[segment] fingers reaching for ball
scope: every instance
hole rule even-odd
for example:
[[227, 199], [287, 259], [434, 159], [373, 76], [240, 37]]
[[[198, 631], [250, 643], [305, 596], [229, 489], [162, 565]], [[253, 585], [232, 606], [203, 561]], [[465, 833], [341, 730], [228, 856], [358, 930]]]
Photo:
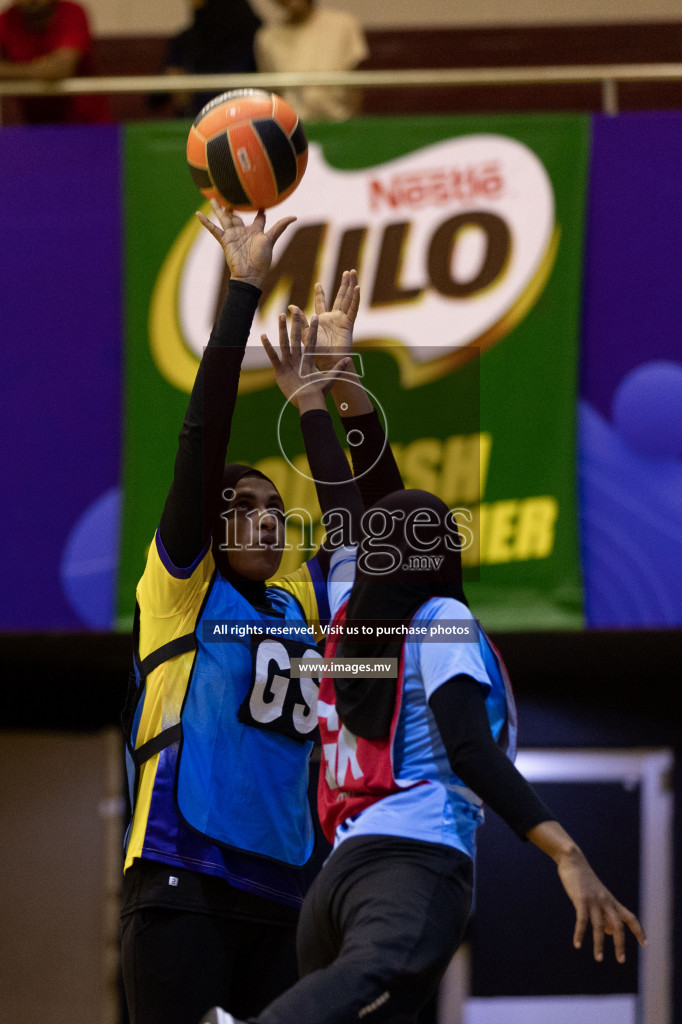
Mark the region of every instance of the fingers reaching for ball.
[[214, 214], [218, 218], [219, 222], [224, 229], [238, 225], [244, 225], [241, 218], [232, 207], [222, 205], [217, 199], [211, 199], [210, 204]]
[[201, 211], [196, 211], [196, 217], [207, 230], [220, 242], [223, 234], [223, 229], [217, 225], [211, 220]]
[[298, 220], [294, 215], [280, 219], [267, 233], [267, 234], [272, 244], [274, 244], [288, 226]]
[[281, 218], [275, 225], [266, 232], [265, 227], [266, 216], [264, 209], [258, 210], [251, 224], [245, 224], [241, 216], [233, 210], [224, 207], [214, 200], [211, 200], [212, 211], [219, 222], [217, 223], [199, 210], [196, 215], [200, 222], [221, 245], [232, 281], [243, 281], [261, 289], [265, 278], [271, 264], [273, 247], [286, 228], [297, 219], [293, 216]]

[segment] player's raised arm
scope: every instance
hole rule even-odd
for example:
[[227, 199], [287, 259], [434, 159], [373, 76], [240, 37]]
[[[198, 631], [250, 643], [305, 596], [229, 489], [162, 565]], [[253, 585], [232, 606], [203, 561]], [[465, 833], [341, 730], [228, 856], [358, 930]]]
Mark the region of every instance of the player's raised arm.
[[[335, 383], [331, 392], [348, 440], [354, 475], [366, 509], [381, 498], [404, 487], [380, 414], [375, 410], [354, 361]], [[322, 370], [329, 370], [342, 356], [353, 355], [353, 332], [361, 298], [356, 270], [352, 269], [343, 273], [335, 299], [329, 310], [322, 285], [318, 281], [314, 290], [314, 308], [319, 320], [316, 348], [316, 365]], [[307, 326], [304, 320], [304, 341]]]
[[246, 225], [239, 214], [212, 203], [217, 224], [198, 212], [199, 219], [222, 247], [230, 274], [230, 282], [225, 303], [217, 318], [199, 367], [180, 434], [173, 479], [160, 522], [160, 538], [173, 565], [184, 568], [191, 565], [207, 545], [219, 505], [223, 470], [237, 395], [241, 365], [264, 278], [270, 266], [274, 244], [295, 217], [283, 218], [266, 232], [264, 211], [259, 211], [251, 224]]
[[298, 408], [301, 418], [301, 428], [310, 469], [314, 480], [325, 524], [333, 513], [339, 513], [340, 543], [352, 543], [352, 523], [358, 523], [363, 509], [361, 496], [342, 448], [335, 433], [325, 400], [326, 392], [351, 369], [350, 356], [343, 356], [330, 370], [320, 371], [315, 368], [315, 352], [319, 320], [316, 314], [308, 326], [298, 307], [292, 307], [291, 340], [289, 337], [285, 315], [279, 317], [279, 354], [264, 334], [261, 339], [275, 372], [275, 379], [286, 399]]

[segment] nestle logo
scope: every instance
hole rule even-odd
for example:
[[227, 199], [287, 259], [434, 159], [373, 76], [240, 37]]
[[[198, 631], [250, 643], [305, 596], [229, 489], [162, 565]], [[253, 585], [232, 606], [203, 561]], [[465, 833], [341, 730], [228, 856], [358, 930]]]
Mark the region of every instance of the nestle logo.
[[369, 178], [369, 193], [370, 209], [377, 210], [383, 206], [393, 209], [400, 207], [419, 208], [430, 205], [438, 206], [454, 202], [464, 203], [483, 198], [495, 198], [502, 194], [504, 183], [499, 163], [495, 161], [463, 168], [438, 169], [396, 174], [386, 180]]

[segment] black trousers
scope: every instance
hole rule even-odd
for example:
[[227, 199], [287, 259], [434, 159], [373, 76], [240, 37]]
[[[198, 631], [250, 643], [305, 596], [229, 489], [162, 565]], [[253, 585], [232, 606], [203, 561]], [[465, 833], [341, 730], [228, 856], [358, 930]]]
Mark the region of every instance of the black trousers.
[[169, 891], [182, 896], [184, 882], [190, 886], [190, 897], [183, 906], [142, 905], [145, 901], [163, 903], [162, 881], [168, 877], [168, 867], [137, 863], [130, 871], [132, 881], [126, 878], [127, 898], [121, 921], [121, 963], [125, 993], [131, 1024], [196, 1024], [207, 1010], [216, 1005], [229, 1007], [236, 1016], [243, 1019], [254, 1016], [297, 981], [295, 912], [233, 889], [223, 882], [175, 869], [169, 870], [180, 878], [180, 887]]
[[[391, 837], [357, 837], [345, 840], [323, 868], [305, 899], [298, 930], [298, 957], [301, 980], [257, 1016], [257, 1024], [349, 1024], [365, 1018], [368, 1024], [402, 1024], [413, 1019], [435, 990], [460, 942], [470, 913], [473, 881], [473, 864], [467, 856], [448, 847]], [[238, 1017], [235, 1004], [225, 1007]]]

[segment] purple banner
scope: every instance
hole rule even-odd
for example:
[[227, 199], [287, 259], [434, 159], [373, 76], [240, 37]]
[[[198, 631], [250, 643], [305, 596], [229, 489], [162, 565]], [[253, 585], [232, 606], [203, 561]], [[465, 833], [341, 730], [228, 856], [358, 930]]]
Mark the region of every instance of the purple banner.
[[679, 183], [682, 160], [682, 114], [674, 112], [594, 118], [584, 292], [584, 316], [580, 418], [580, 470], [582, 493], [582, 529], [587, 625], [598, 627], [654, 626], [665, 627], [682, 625], [682, 288], [682, 190]]
[[0, 470], [4, 484], [1, 630], [110, 628], [113, 617], [113, 583], [117, 553], [117, 522], [121, 421], [122, 294], [121, 283], [121, 217], [119, 131], [114, 126], [6, 128], [0, 132], [0, 243], [2, 255], [0, 334], [4, 353], [1, 412], [2, 448]]

